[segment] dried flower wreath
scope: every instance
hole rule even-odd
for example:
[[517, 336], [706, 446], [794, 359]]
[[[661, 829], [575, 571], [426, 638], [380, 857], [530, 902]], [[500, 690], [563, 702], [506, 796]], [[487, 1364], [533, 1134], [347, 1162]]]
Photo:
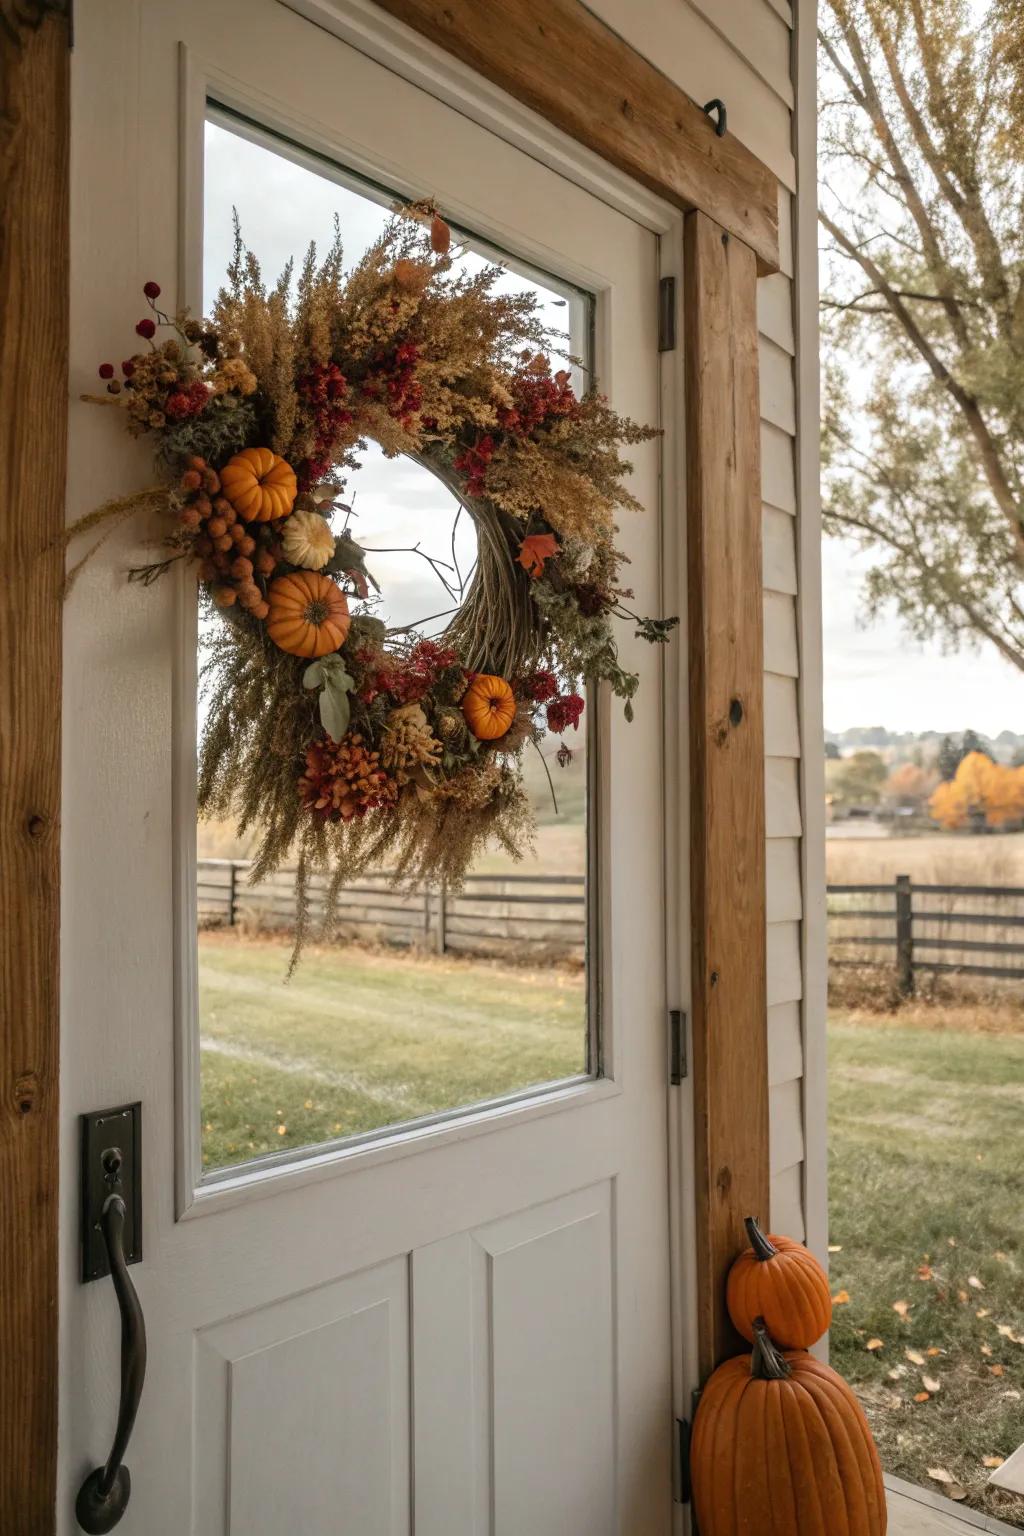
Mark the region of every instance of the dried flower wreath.
[[[579, 727], [585, 682], [607, 681], [630, 713], [638, 679], [620, 666], [610, 619], [625, 618], [650, 642], [664, 642], [677, 620], [640, 618], [623, 606], [614, 518], [618, 508], [640, 508], [622, 482], [630, 469], [619, 449], [655, 433], [616, 415], [602, 395], [573, 393], [568, 370], [553, 373], [542, 349], [552, 344], [531, 295], [495, 292], [499, 268], [455, 273], [449, 228], [428, 202], [401, 211], [350, 274], [343, 271], [340, 235], [320, 263], [311, 247], [295, 284], [290, 266], [270, 290], [236, 230], [235, 255], [209, 321], [162, 312], [156, 282], [143, 288], [152, 312], [135, 327], [150, 349], [98, 370], [108, 393], [91, 399], [122, 408], [129, 432], [154, 437], [160, 484], [90, 513], [72, 533], [143, 511], [161, 510], [174, 522], [159, 560], [129, 573], [149, 585], [180, 561], [194, 565], [202, 593], [223, 617], [202, 670], [209, 715], [199, 760], [199, 810], [261, 833], [251, 878], [260, 879], [290, 857], [297, 862], [299, 950], [307, 925], [309, 876], [328, 870], [327, 912], [344, 881], [381, 862], [403, 875], [458, 885], [476, 853], [493, 839], [518, 858], [532, 838], [532, 814], [522, 785], [521, 753], [546, 733]], [[375, 613], [374, 582], [340, 496], [366, 439], [425, 464], [449, 487], [474, 521], [479, 545], [475, 567], [447, 629], [433, 639], [408, 627], [389, 630]]]

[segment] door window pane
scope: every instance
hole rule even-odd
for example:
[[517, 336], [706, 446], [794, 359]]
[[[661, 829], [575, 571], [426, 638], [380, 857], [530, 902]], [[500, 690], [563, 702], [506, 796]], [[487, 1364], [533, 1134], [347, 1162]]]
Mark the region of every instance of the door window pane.
[[[222, 821], [198, 825], [198, 953], [203, 1167], [207, 1176], [251, 1159], [297, 1155], [341, 1139], [381, 1134], [413, 1120], [446, 1115], [597, 1070], [596, 1019], [588, 1005], [588, 970], [594, 946], [588, 920], [588, 869], [595, 859], [590, 830], [592, 727], [589, 709], [578, 732], [568, 732], [572, 762], [557, 761], [562, 738], [549, 736], [523, 763], [538, 822], [536, 853], [517, 864], [495, 847], [479, 858], [462, 892], [389, 884], [386, 869], [354, 881], [342, 892], [342, 920], [331, 942], [309, 941], [294, 975], [286, 981], [294, 916], [293, 873], [287, 869], [253, 887], [247, 869], [259, 834]], [[206, 131], [204, 309], [208, 313], [232, 255], [234, 207], [246, 242], [271, 280], [313, 241], [325, 251], [339, 219], [349, 269], [385, 228], [395, 202], [386, 194], [213, 110]], [[407, 458], [389, 459], [371, 443], [345, 480], [346, 517], [383, 592], [373, 611], [391, 626], [411, 624], [427, 636], [442, 634], [473, 563], [477, 541], [471, 518], [429, 470]], [[548, 326], [566, 334], [565, 349], [589, 360], [591, 297], [472, 242], [458, 263], [470, 271], [500, 259], [502, 290], [534, 292]], [[199, 659], [221, 619], [200, 613]], [[197, 732], [207, 727], [201, 702]]]

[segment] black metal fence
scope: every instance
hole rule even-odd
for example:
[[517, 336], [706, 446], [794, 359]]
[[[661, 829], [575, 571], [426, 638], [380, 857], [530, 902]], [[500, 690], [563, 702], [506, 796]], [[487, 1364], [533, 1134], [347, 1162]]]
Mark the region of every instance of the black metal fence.
[[830, 966], [887, 966], [895, 969], [899, 990], [908, 996], [915, 989], [915, 978], [923, 972], [1024, 981], [1024, 887], [931, 884], [914, 882], [905, 874], [886, 884], [837, 884], [827, 886]]
[[[584, 876], [565, 874], [533, 874], [469, 875], [459, 894], [406, 882], [395, 886], [386, 873], [372, 873], [341, 889], [337, 919], [337, 936], [381, 939], [400, 944], [415, 944], [439, 953], [462, 950], [495, 954], [526, 951], [537, 954], [582, 957], [585, 941], [586, 909]], [[287, 929], [295, 923], [294, 871], [283, 870], [255, 885], [249, 884], [247, 860], [200, 859], [197, 874], [198, 917], [202, 927], [253, 927]], [[327, 877], [314, 875], [311, 882], [311, 915], [315, 923], [322, 914]]]

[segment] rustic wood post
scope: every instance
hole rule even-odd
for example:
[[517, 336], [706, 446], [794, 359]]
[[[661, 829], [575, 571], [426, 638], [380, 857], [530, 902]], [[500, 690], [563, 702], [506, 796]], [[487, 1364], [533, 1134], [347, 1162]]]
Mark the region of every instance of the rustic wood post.
[[686, 452], [689, 633], [693, 1092], [695, 1129], [697, 1312], [701, 1377], [742, 1346], [725, 1309], [727, 1269], [747, 1241], [743, 1219], [754, 1214], [770, 1221], [761, 533], [758, 343], [754, 252], [701, 212], [692, 212], [685, 220], [684, 307], [686, 390]]
[[57, 0], [0, 0], [0, 570], [0, 869], [0, 1345], [6, 1406], [0, 1414], [0, 1529], [46, 1536], [54, 1530], [57, 1451], [60, 791], [61, 645], [68, 367], [69, 6]]
[[897, 875], [895, 884], [896, 906], [897, 984], [900, 995], [904, 997], [913, 996], [915, 988], [913, 961], [913, 933], [912, 884], [910, 875]]
[[435, 949], [437, 954], [442, 955], [446, 952], [447, 944], [447, 905], [446, 882], [442, 879], [438, 888], [435, 936]]
[[234, 927], [236, 923], [237, 870], [236, 862], [232, 860], [229, 866], [228, 907], [228, 926]]

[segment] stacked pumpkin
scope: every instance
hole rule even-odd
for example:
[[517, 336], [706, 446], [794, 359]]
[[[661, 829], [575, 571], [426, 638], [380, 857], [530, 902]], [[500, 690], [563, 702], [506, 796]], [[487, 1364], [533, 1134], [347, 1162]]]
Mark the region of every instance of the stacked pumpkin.
[[836, 1372], [807, 1352], [827, 1332], [832, 1312], [827, 1275], [810, 1252], [791, 1238], [764, 1235], [752, 1217], [745, 1222], [750, 1246], [733, 1264], [727, 1283], [727, 1305], [734, 1328], [752, 1345], [752, 1352], [728, 1360], [713, 1373], [703, 1390], [694, 1424], [691, 1464], [694, 1507], [701, 1536], [885, 1536], [887, 1518], [881, 1466], [866, 1418], [852, 1390]]

